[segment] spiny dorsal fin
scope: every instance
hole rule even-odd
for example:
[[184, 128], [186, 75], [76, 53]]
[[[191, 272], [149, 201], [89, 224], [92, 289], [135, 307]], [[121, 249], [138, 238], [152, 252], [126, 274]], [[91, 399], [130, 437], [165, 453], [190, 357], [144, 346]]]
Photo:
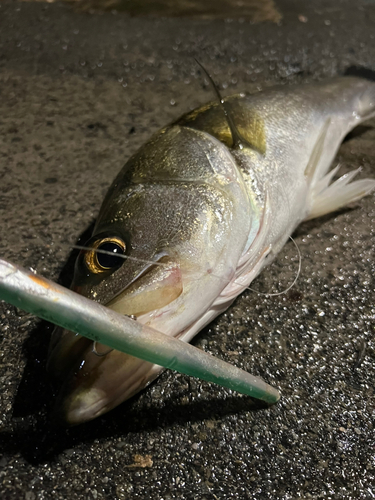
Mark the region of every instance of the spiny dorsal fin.
[[218, 99], [220, 105], [223, 111], [229, 128], [231, 133], [232, 139], [232, 148], [237, 149], [242, 149], [245, 145], [251, 148], [252, 146], [242, 136], [238, 130], [235, 124], [228, 105], [221, 95], [218, 88], [209, 73], [199, 61], [195, 59], [196, 63], [200, 66], [206, 76], [212, 87]]

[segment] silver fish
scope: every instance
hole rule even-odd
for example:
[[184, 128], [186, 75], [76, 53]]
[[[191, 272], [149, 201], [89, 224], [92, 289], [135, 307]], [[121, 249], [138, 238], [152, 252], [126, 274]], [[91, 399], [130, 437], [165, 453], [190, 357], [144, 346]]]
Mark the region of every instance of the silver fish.
[[[103, 203], [91, 238], [77, 259], [72, 289], [125, 315], [135, 315], [138, 322], [187, 342], [216, 316], [225, 310], [275, 256], [301, 221], [329, 213], [368, 194], [375, 186], [375, 179], [364, 179], [351, 182], [357, 170], [331, 182], [338, 169], [328, 170], [345, 135], [357, 125], [375, 115], [375, 84], [363, 79], [344, 77], [317, 84], [270, 89], [253, 95], [235, 95], [199, 108], [158, 132], [127, 162], [114, 181]], [[50, 347], [49, 370], [63, 382], [57, 406], [69, 424], [77, 424], [94, 418], [110, 410], [142, 389], [158, 376], [163, 368], [101, 345], [94, 345], [88, 339], [59, 328], [54, 333]]]

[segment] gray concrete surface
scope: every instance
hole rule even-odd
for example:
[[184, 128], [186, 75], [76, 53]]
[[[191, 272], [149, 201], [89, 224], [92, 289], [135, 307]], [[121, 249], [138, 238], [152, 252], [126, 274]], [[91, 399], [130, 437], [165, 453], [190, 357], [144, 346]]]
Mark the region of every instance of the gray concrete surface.
[[[263, 377], [282, 390], [282, 401], [270, 409], [261, 409], [246, 398], [220, 388], [167, 371], [149, 389], [100, 419], [73, 429], [55, 429], [49, 419], [54, 390], [44, 368], [50, 325], [0, 302], [0, 498], [5, 499], [279, 499], [371, 499], [375, 497], [374, 378], [375, 357], [374, 328], [374, 251], [375, 211], [373, 195], [338, 213], [303, 225], [295, 233], [302, 256], [302, 273], [295, 287], [285, 295], [268, 298], [249, 291], [196, 338], [195, 345]], [[212, 97], [192, 57], [197, 57], [213, 74], [224, 94], [282, 83], [313, 81], [341, 73], [353, 65], [375, 69], [375, 2], [371, 0], [297, 2], [281, 0], [276, 4], [283, 17], [280, 24], [252, 24], [245, 20], [154, 19], [132, 18], [120, 13], [84, 14], [58, 4], [0, 2], [0, 255], [68, 285], [71, 274], [72, 255], [69, 245], [74, 244], [93, 222], [106, 189], [127, 158], [158, 128]], [[341, 147], [337, 159], [346, 171], [361, 166], [364, 176], [375, 176], [375, 120], [353, 134]], [[257, 290], [270, 291], [284, 289], [293, 278], [297, 265], [296, 250], [290, 242], [277, 260], [253, 285]]]

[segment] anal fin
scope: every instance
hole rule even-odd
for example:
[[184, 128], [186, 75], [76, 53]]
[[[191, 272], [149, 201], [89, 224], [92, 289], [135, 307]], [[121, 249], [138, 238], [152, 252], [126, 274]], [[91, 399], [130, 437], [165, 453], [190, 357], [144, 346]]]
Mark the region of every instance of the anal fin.
[[316, 186], [312, 194], [312, 206], [310, 211], [305, 220], [316, 218], [337, 210], [342, 207], [350, 203], [358, 200], [365, 196], [375, 189], [375, 179], [364, 179], [353, 182], [351, 182], [361, 169], [354, 170], [342, 176], [333, 183], [329, 185], [330, 180], [339, 168], [337, 166], [335, 169], [324, 176]]

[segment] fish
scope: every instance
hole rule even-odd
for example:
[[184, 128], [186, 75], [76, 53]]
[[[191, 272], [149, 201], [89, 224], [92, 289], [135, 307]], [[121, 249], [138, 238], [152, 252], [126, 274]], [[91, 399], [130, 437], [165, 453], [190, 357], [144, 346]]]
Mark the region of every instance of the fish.
[[[353, 180], [359, 169], [335, 178], [339, 167], [330, 168], [341, 142], [354, 127], [375, 116], [375, 83], [358, 77], [338, 77], [324, 82], [271, 88], [252, 94], [240, 93], [211, 102], [188, 113], [155, 134], [130, 158], [114, 180], [103, 202], [91, 237], [82, 248], [75, 264], [72, 290], [140, 323], [188, 343], [205, 326], [231, 305], [234, 300], [275, 257], [301, 222], [328, 214], [369, 194], [375, 187], [375, 179]], [[163, 371], [162, 367], [118, 351], [59, 327], [52, 334], [47, 370], [62, 384], [56, 400], [56, 414], [69, 425], [79, 424], [104, 414], [149, 385]]]

